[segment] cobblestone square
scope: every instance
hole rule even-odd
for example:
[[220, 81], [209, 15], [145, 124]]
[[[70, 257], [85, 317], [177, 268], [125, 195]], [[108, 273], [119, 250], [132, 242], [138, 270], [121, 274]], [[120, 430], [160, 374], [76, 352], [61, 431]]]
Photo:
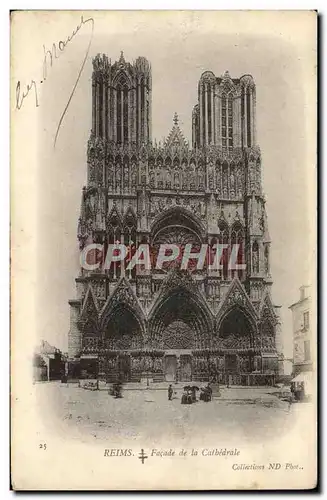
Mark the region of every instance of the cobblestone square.
[[117, 399], [110, 395], [107, 390], [91, 391], [77, 386], [57, 383], [35, 384], [36, 396], [48, 422], [58, 429], [58, 422], [65, 435], [81, 439], [119, 440], [126, 439], [133, 443], [148, 441], [154, 446], [165, 440], [166, 445], [180, 443], [184, 445], [195, 440], [210, 439], [210, 436], [222, 443], [232, 440], [251, 443], [271, 441], [283, 433], [287, 433], [293, 429], [296, 418], [300, 413], [304, 416], [310, 405], [306, 404], [294, 404], [290, 406], [288, 402], [279, 399], [271, 393], [271, 388], [221, 388], [221, 398], [214, 398], [212, 402], [206, 403], [199, 401], [191, 405], [181, 405], [182, 385], [175, 387], [172, 401], [168, 401], [167, 391], [163, 389], [131, 389], [131, 383], [123, 392], [123, 398]]

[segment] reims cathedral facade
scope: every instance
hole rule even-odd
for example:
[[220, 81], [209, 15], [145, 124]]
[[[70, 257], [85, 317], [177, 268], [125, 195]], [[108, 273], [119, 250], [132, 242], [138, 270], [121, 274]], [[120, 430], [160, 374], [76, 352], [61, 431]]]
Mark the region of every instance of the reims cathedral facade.
[[[261, 154], [256, 139], [256, 86], [250, 74], [233, 79], [228, 72], [218, 77], [210, 71], [203, 72], [198, 83], [198, 101], [192, 111], [192, 148], [185, 139], [175, 114], [170, 134], [162, 144], [152, 140], [151, 112], [152, 90], [151, 66], [143, 56], [132, 63], [126, 62], [122, 52], [119, 61], [112, 63], [104, 54], [93, 59], [92, 96], [92, 129], [87, 152], [87, 185], [83, 189], [78, 231], [80, 250], [91, 243], [103, 245], [104, 250], [119, 241], [131, 250], [146, 242], [155, 252], [162, 243], [176, 244], [181, 248], [190, 243], [196, 248], [205, 243], [212, 247], [216, 244], [226, 244], [220, 269], [213, 269], [209, 266], [181, 270], [178, 261], [163, 269], [135, 267], [128, 270], [125, 262], [113, 263], [109, 269], [82, 270], [76, 279], [77, 299], [69, 301], [71, 312], [69, 336], [69, 357], [79, 366], [81, 377], [114, 381], [119, 374], [126, 381], [163, 381], [218, 380], [222, 383], [245, 385], [272, 384], [278, 371], [278, 354], [280, 350], [280, 323], [277, 309], [271, 300], [270, 241], [261, 176]], [[244, 262], [245, 269], [229, 268], [228, 259], [234, 243], [239, 245], [238, 262]]]

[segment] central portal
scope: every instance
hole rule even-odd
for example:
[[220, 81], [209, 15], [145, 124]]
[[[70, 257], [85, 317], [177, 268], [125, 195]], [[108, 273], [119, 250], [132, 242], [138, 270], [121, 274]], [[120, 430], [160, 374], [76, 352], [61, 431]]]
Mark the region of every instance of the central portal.
[[225, 357], [225, 369], [227, 372], [231, 372], [235, 373], [238, 371], [237, 356], [233, 354], [226, 354]]
[[165, 377], [166, 381], [171, 382], [176, 380], [177, 364], [177, 357], [174, 355], [168, 355], [166, 356], [165, 357]]
[[118, 372], [123, 382], [127, 382], [130, 381], [131, 371], [131, 360], [129, 356], [127, 355], [120, 355], [118, 359]]
[[192, 370], [191, 355], [181, 355], [180, 358], [180, 380], [183, 381], [187, 382], [192, 380]]

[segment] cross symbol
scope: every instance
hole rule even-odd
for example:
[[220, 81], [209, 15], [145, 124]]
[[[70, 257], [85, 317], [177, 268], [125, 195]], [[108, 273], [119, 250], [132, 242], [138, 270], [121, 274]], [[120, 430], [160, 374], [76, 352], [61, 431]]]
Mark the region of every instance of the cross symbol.
[[144, 453], [144, 449], [141, 449], [141, 452], [138, 454], [141, 456], [137, 457], [142, 461], [142, 464], [144, 464], [144, 460], [148, 458], [148, 456]]

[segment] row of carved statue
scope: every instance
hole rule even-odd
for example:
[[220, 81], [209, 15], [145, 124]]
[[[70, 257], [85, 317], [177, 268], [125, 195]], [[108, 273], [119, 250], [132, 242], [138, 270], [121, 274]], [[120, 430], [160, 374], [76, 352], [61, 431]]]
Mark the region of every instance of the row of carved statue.
[[[107, 183], [108, 191], [117, 193], [126, 192], [135, 192], [138, 185], [144, 185], [153, 190], [203, 191], [208, 190], [216, 193], [223, 199], [241, 199], [244, 195], [245, 184], [244, 175], [244, 169], [241, 167], [218, 167], [220, 168], [209, 167], [207, 176], [204, 168], [196, 168], [194, 164], [183, 168], [182, 164], [174, 168], [165, 168], [147, 169], [143, 164], [137, 168], [136, 164], [126, 164], [109, 164], [107, 168]], [[89, 175], [88, 180], [90, 185], [100, 186], [104, 186], [104, 169], [103, 164], [95, 161], [89, 161]], [[261, 168], [259, 164], [249, 167], [248, 186], [248, 191], [261, 191]]]
[[[232, 364], [228, 358], [230, 355], [212, 357], [190, 356], [176, 358], [176, 366], [181, 370], [187, 369], [194, 374], [199, 373], [206, 373], [210, 372], [212, 375], [226, 371], [236, 371], [240, 373], [260, 372], [262, 368], [262, 363], [261, 356], [253, 356], [251, 361], [249, 355], [238, 355], [233, 357]], [[151, 372], [152, 373], [164, 373], [166, 368], [166, 361], [164, 356], [150, 356], [145, 354], [142, 356], [122, 356], [118, 355], [114, 356], [104, 356], [100, 357], [101, 367], [103, 371], [110, 371], [129, 370], [133, 373]]]
[[[151, 140], [140, 144], [132, 140], [121, 143], [103, 137], [97, 136], [92, 132], [88, 144], [87, 154], [89, 159], [95, 158], [102, 160], [120, 162], [123, 158], [136, 163], [141, 160], [150, 164], [166, 165], [175, 163], [194, 164], [209, 162], [214, 162], [221, 163], [226, 162], [235, 164], [246, 160], [251, 163], [259, 161], [261, 157], [259, 145], [255, 145], [245, 148], [240, 147], [235, 147], [230, 151], [218, 144], [210, 144], [204, 145], [200, 148], [190, 148], [188, 141], [177, 141], [177, 145], [174, 141], [165, 140], [163, 141]], [[176, 150], [173, 155], [172, 150]]]
[[[110, 350], [121, 350], [138, 349], [143, 347], [143, 340], [141, 336], [130, 334], [125, 334], [118, 338], [108, 338], [104, 343], [96, 337], [86, 337], [83, 341], [83, 350], [88, 351], [90, 350], [95, 351], [103, 347]], [[275, 347], [275, 338], [272, 336], [262, 336], [254, 342], [247, 338], [231, 335], [225, 339], [218, 338], [215, 342], [215, 348], [227, 349], [232, 349], [236, 351], [246, 350], [255, 347], [266, 352], [274, 351]], [[210, 340], [205, 336], [201, 338], [190, 339], [189, 337], [178, 338], [178, 334], [175, 339], [163, 339], [159, 340], [154, 338], [149, 342], [149, 346], [154, 349], [203, 349], [209, 347]]]

